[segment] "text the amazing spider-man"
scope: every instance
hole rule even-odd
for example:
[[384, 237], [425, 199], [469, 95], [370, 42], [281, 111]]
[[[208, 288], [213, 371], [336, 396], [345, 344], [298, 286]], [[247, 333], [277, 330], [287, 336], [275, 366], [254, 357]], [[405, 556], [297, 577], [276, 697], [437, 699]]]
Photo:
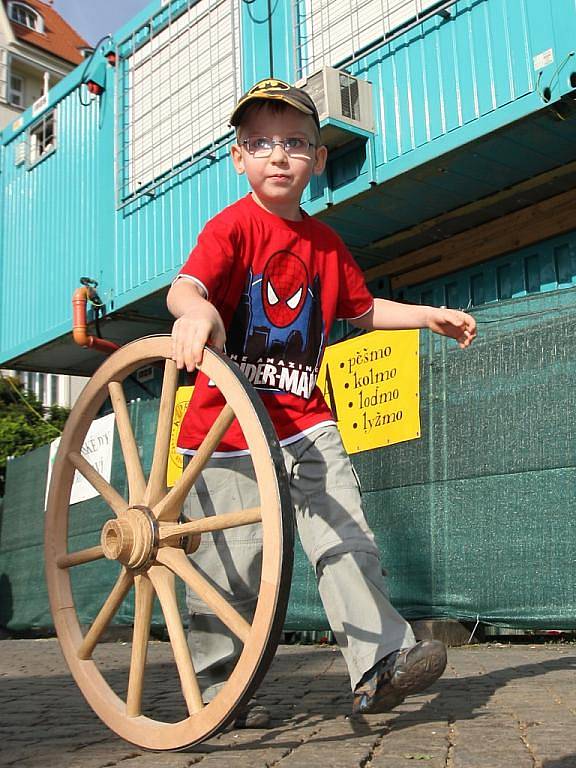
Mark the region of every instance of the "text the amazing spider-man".
[[228, 331], [227, 355], [237, 363], [254, 386], [262, 390], [291, 393], [306, 398], [310, 397], [315, 385], [325, 339], [320, 300], [320, 282], [317, 275], [311, 280], [305, 265], [299, 257], [287, 250], [276, 251], [267, 261], [260, 275], [249, 272], [242, 297]]

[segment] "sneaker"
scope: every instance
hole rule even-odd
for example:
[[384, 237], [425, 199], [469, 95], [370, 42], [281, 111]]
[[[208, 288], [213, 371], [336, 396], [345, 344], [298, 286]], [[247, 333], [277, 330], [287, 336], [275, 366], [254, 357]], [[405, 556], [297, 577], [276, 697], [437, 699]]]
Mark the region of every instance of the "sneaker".
[[258, 729], [267, 728], [270, 723], [270, 714], [268, 710], [265, 706], [257, 704], [253, 701], [249, 701], [245, 707], [236, 717], [234, 721], [234, 727], [238, 729]]
[[371, 714], [389, 711], [402, 702], [406, 696], [423, 691], [441, 676], [446, 666], [447, 659], [445, 646], [439, 640], [424, 640], [411, 647], [387, 655], [365, 674], [355, 689], [352, 710], [352, 714]]

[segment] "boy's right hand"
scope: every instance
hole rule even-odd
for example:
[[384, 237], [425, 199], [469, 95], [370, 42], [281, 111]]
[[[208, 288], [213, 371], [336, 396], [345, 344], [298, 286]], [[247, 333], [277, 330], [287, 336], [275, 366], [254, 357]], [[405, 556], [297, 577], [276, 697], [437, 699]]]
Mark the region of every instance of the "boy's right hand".
[[[193, 289], [191, 284], [179, 286], [177, 285], [186, 281], [179, 281], [172, 287], [178, 289], [169, 293], [169, 309], [179, 317], [175, 322], [172, 331], [172, 357], [179, 369], [185, 368], [190, 372], [194, 371], [201, 362], [205, 345], [209, 343], [218, 350], [223, 350], [226, 339], [226, 333], [222, 319], [217, 309], [210, 302], [203, 298], [197, 290]], [[183, 303], [187, 307], [185, 312], [178, 311], [183, 308]]]
[[201, 363], [205, 346], [208, 342], [217, 349], [223, 350], [226, 339], [225, 331], [220, 315], [212, 305], [206, 302], [212, 311], [204, 313], [204, 316], [186, 314], [177, 319], [172, 330], [172, 358], [176, 363], [179, 369], [186, 368], [190, 373]]

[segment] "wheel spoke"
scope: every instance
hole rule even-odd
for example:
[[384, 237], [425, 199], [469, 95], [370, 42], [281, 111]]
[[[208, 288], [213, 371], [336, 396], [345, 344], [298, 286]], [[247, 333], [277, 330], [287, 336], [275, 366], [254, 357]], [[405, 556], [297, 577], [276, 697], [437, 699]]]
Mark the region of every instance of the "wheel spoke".
[[179, 516], [182, 504], [196, 480], [222, 439], [235, 417], [233, 409], [227, 403], [213, 424], [196, 453], [184, 471], [183, 475], [171, 490], [158, 504], [154, 510], [155, 516], [160, 520], [175, 521]]
[[175, 524], [169, 523], [160, 525], [159, 538], [161, 545], [173, 543], [183, 536], [194, 535], [210, 532], [223, 530], [261, 522], [262, 518], [261, 507], [255, 507], [238, 512], [224, 513], [191, 521], [181, 524]]
[[123, 388], [121, 383], [112, 380], [108, 386], [111, 400], [115, 415], [117, 428], [120, 440], [127, 476], [129, 491], [129, 501], [130, 505], [142, 502], [146, 487], [146, 483], [135, 438], [131, 424]]
[[90, 658], [94, 649], [103, 633], [128, 593], [133, 583], [133, 575], [123, 568], [112, 590], [90, 628], [86, 634], [78, 650], [78, 658], [86, 660]]
[[108, 483], [80, 453], [73, 451], [67, 454], [67, 458], [72, 464], [100, 494], [112, 509], [117, 516], [127, 509], [128, 505], [124, 498]]
[[165, 493], [167, 466], [168, 461], [175, 400], [178, 380], [178, 370], [174, 361], [167, 359], [165, 365], [162, 392], [160, 401], [155, 445], [151, 470], [144, 498], [144, 504], [149, 507], [153, 507]]
[[181, 683], [182, 690], [190, 715], [194, 714], [202, 710], [203, 706], [202, 698], [179, 612], [175, 593], [174, 576], [168, 569], [155, 566], [148, 572], [161, 604], [174, 655], [175, 660]]
[[57, 558], [57, 565], [59, 569], [64, 569], [78, 565], [95, 561], [104, 557], [102, 546], [98, 545], [93, 547], [71, 553], [68, 553]]
[[131, 659], [126, 707], [128, 717], [138, 717], [141, 713], [141, 707], [143, 686], [154, 595], [153, 585], [145, 574], [135, 576], [135, 612]]
[[183, 580], [216, 614], [220, 619], [242, 642], [246, 643], [251, 629], [250, 625], [238, 612], [198, 571], [190, 561], [183, 550], [177, 549], [161, 548], [157, 555], [157, 561], [162, 563]]

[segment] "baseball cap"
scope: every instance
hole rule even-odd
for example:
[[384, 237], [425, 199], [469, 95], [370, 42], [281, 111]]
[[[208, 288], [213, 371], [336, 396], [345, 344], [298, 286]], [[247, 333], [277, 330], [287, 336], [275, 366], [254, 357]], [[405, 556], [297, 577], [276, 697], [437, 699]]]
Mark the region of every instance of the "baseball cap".
[[312, 99], [307, 92], [300, 88], [295, 87], [281, 80], [273, 78], [268, 78], [258, 82], [240, 98], [230, 118], [230, 125], [236, 127], [240, 124], [244, 111], [249, 104], [257, 100], [277, 100], [282, 101], [314, 119], [316, 125], [320, 130], [320, 123], [317, 109]]

